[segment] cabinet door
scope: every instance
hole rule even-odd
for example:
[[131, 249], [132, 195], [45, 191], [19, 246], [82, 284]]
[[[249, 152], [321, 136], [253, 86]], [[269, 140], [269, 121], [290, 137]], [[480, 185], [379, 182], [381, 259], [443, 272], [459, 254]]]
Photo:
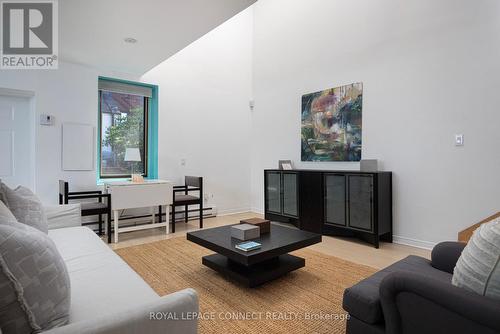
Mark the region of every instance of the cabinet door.
[[325, 174], [325, 223], [346, 226], [346, 179], [345, 175], [331, 174]]
[[370, 175], [348, 175], [348, 196], [349, 202], [348, 206], [349, 208], [348, 212], [349, 216], [349, 226], [355, 228], [372, 231], [373, 210], [372, 206], [372, 202], [373, 177]]
[[296, 173], [291, 173], [283, 172], [283, 178], [282, 182], [283, 192], [283, 214], [289, 216], [298, 217], [298, 178]]
[[279, 214], [281, 214], [281, 172], [266, 172], [266, 196], [267, 200], [266, 207], [267, 211]]
[[299, 212], [300, 228], [307, 231], [318, 233], [322, 233], [324, 220], [325, 220], [324, 209], [324, 193], [323, 189], [324, 182], [323, 173], [312, 171], [302, 171], [298, 174], [299, 182]]

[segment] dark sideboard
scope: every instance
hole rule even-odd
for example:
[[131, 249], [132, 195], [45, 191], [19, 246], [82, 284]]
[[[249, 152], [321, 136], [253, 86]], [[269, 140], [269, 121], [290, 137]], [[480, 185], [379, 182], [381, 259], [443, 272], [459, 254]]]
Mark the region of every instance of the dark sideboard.
[[265, 207], [265, 218], [274, 221], [291, 223], [301, 229], [326, 235], [345, 236], [354, 236], [369, 242], [378, 248], [380, 241], [392, 242], [392, 173], [384, 171], [376, 172], [316, 170], [281, 170], [273, 169], [264, 171]]

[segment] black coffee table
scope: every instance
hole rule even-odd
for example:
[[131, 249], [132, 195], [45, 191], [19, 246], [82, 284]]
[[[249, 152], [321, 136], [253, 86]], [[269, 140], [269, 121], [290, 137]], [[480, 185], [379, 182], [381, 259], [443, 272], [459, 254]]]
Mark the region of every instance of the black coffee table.
[[202, 257], [202, 263], [216, 271], [249, 287], [254, 287], [284, 275], [287, 273], [305, 266], [305, 259], [286, 253], [296, 250], [321, 242], [322, 238], [320, 234], [290, 228], [271, 223], [270, 233], [261, 235], [259, 239], [252, 239], [262, 244], [261, 248], [247, 252], [236, 249], [234, 245], [245, 242], [231, 237], [231, 225], [191, 232], [187, 233], [188, 240], [218, 253]]

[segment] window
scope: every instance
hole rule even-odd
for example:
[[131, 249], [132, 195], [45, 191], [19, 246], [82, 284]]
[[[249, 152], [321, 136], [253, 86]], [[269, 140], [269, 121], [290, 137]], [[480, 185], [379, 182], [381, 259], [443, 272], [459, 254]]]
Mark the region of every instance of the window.
[[[149, 107], [151, 95], [149, 88], [114, 81], [99, 79], [99, 100], [100, 134], [99, 151], [100, 157], [99, 178], [121, 178], [130, 177], [132, 173], [148, 176], [148, 131]], [[126, 158], [127, 149], [140, 150], [140, 161], [136, 158]]]

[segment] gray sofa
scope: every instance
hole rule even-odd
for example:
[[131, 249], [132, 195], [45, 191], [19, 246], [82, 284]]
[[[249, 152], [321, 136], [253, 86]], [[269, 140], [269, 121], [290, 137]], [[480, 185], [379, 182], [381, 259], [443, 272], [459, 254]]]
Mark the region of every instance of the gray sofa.
[[417, 256], [410, 256], [378, 272], [344, 291], [343, 308], [349, 313], [350, 317], [347, 323], [347, 334], [380, 334], [384, 333], [399, 334], [454, 333], [489, 334], [500, 333], [500, 302], [452, 285], [451, 281], [455, 265], [465, 245], [457, 242], [444, 242], [435, 246], [432, 252], [431, 261]]
[[79, 333], [119, 333], [123, 334], [142, 333], [171, 333], [176, 334], [197, 333], [197, 324], [196, 315], [199, 309], [197, 293], [192, 289], [187, 289], [161, 297], [156, 294], [149, 285], [100, 239], [96, 234], [86, 227], [81, 227], [79, 204], [49, 207], [46, 208], [49, 227], [49, 237], [54, 241], [66, 264], [71, 282], [71, 303], [69, 324], [44, 332], [48, 334]]

